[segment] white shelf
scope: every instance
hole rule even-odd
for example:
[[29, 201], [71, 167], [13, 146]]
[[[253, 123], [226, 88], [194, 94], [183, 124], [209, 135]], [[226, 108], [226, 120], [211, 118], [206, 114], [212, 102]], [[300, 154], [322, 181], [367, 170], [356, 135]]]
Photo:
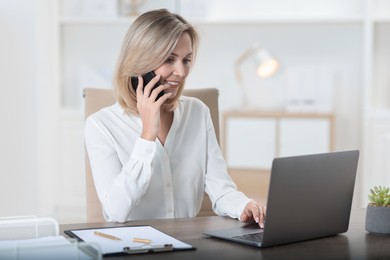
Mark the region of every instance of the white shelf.
[[62, 25], [127, 25], [131, 24], [134, 20], [136, 18], [132, 17], [110, 17], [104, 18], [84, 17], [61, 17], [59, 20], [59, 24]]
[[370, 118], [374, 119], [375, 120], [382, 120], [380, 119], [390, 120], [390, 109], [370, 109], [366, 110], [366, 115]]
[[373, 20], [373, 22], [378, 23], [390, 23], [390, 16], [384, 16], [382, 17], [375, 17]]
[[[188, 18], [189, 21], [197, 25], [235, 25], [258, 24], [303, 24], [322, 23], [327, 24], [360, 23], [364, 22], [364, 17], [357, 15], [355, 16], [341, 16], [333, 17], [329, 16], [323, 17], [297, 17], [293, 16], [289, 17], [287, 16], [279, 17], [268, 17], [257, 18], [253, 17], [243, 18], [208, 17], [200, 18]], [[105, 18], [83, 17], [62, 17], [58, 20], [60, 25], [128, 25], [135, 20], [135, 17], [109, 17]], [[389, 17], [388, 21], [390, 21]]]
[[244, 18], [225, 18], [211, 17], [201, 18], [187, 19], [195, 24], [204, 25], [235, 25], [258, 24], [303, 24], [322, 23], [327, 24], [350, 23], [361, 23], [365, 20], [363, 16], [357, 16], [335, 17], [326, 16], [322, 17], [314, 17], [306, 16], [308, 17], [300, 16], [299, 17], [293, 16], [285, 16], [281, 17], [268, 17], [256, 18], [252, 17]]

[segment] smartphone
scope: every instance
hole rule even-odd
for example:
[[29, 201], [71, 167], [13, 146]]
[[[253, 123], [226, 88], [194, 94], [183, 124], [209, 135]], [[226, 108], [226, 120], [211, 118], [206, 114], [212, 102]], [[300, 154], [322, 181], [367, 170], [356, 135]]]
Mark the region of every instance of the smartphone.
[[[147, 73], [143, 75], [142, 75], [144, 87], [157, 75], [152, 71]], [[131, 83], [135, 91], [136, 91], [138, 84], [138, 76], [134, 76], [132, 77], [131, 78]], [[164, 95], [164, 91], [161, 91], [158, 95], [156, 99], [157, 100], [162, 96]], [[160, 84], [161, 86], [160, 82], [158, 82], [152, 87], [152, 91], [153, 90], [159, 86]]]

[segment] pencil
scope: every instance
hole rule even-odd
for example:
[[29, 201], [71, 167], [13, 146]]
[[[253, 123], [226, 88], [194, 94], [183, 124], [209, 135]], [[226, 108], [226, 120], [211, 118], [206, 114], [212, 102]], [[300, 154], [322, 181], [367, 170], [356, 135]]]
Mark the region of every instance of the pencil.
[[112, 235], [106, 234], [101, 232], [95, 231], [94, 234], [101, 237], [107, 238], [113, 240], [121, 240], [121, 239]]
[[137, 238], [133, 238], [133, 242], [135, 242], [149, 244], [153, 241], [149, 239]]

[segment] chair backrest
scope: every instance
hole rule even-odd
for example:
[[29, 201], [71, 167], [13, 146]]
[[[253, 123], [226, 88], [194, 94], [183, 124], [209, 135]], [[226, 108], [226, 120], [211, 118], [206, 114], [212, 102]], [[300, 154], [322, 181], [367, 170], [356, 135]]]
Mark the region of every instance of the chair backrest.
[[[92, 172], [87, 152], [85, 155], [86, 181], [86, 190], [87, 212], [87, 222], [105, 222], [102, 212], [102, 208], [95, 187], [93, 179]], [[90, 115], [105, 107], [109, 106], [115, 103], [114, 93], [112, 89], [85, 88], [83, 91], [85, 115], [85, 119]], [[219, 142], [219, 112], [218, 101], [219, 91], [215, 88], [206, 88], [202, 89], [185, 89], [182, 95], [195, 97], [201, 100], [209, 107], [218, 142]], [[214, 215], [209, 197], [206, 193], [198, 216], [207, 216]]]

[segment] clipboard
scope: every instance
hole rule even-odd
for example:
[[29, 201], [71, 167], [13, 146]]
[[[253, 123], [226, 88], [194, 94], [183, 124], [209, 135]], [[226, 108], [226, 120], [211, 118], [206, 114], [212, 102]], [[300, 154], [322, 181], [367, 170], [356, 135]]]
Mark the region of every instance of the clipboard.
[[124, 255], [133, 254], [156, 253], [174, 251], [191, 250], [195, 250], [196, 248], [189, 244], [183, 242], [159, 230], [147, 225], [141, 226], [108, 227], [98, 228], [92, 228], [65, 230], [64, 233], [70, 237], [89, 243], [94, 243], [100, 245], [103, 256]]

